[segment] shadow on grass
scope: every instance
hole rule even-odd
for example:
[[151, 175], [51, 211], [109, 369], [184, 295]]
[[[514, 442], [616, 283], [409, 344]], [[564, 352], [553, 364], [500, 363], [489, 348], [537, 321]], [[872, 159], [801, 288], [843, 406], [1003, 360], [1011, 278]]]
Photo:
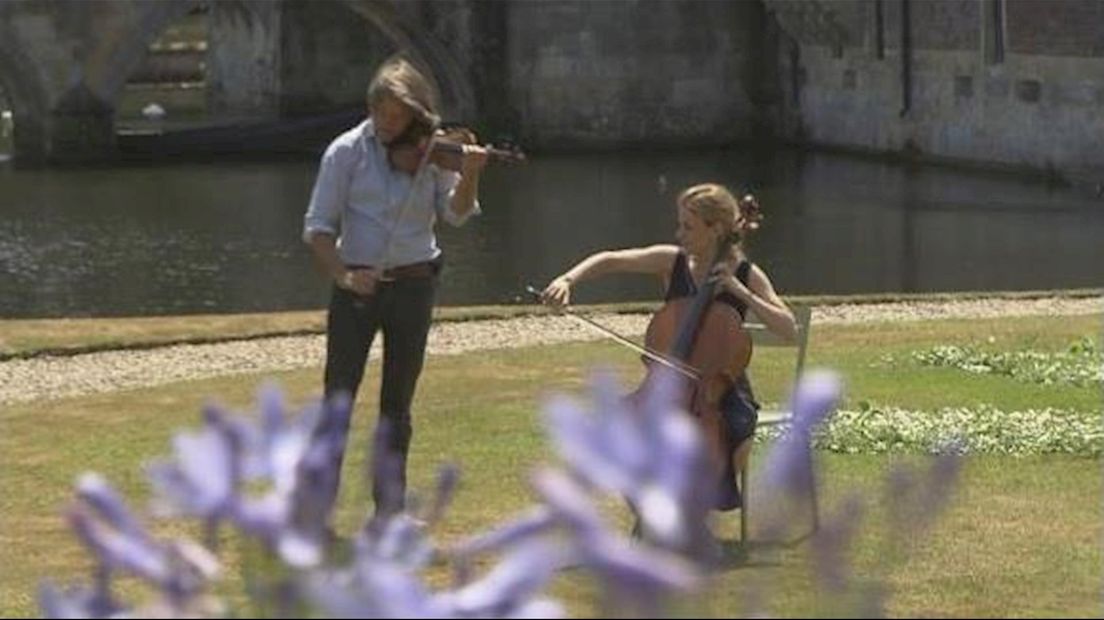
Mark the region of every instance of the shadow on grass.
[[781, 552], [795, 549], [810, 539], [814, 535], [811, 531], [794, 538], [786, 540], [750, 540], [746, 541], [738, 539], [718, 541], [718, 557], [713, 566], [714, 572], [727, 572], [735, 570], [774, 567], [778, 567], [783, 564], [779, 557]]

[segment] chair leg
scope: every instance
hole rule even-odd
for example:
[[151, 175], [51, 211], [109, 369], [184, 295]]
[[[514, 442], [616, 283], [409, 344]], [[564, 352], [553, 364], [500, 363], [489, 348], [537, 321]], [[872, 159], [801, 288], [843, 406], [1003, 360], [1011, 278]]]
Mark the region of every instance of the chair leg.
[[740, 539], [741, 543], [747, 543], [748, 539], [748, 514], [749, 502], [747, 490], [747, 473], [746, 468], [741, 470], [739, 476], [741, 497], [742, 501], [740, 509]]
[[747, 542], [748, 538], [748, 510], [749, 506], [748, 483], [748, 476], [747, 472], [750, 453], [754, 441], [749, 437], [741, 443], [733, 452], [732, 460], [734, 469], [738, 472], [739, 484], [739, 489], [741, 497], [740, 518], [740, 539], [742, 543]]
[[819, 528], [819, 514], [817, 490], [816, 471], [814, 465], [812, 453], [808, 455], [809, 476], [810, 476], [809, 492], [812, 515], [812, 532], [817, 532]]

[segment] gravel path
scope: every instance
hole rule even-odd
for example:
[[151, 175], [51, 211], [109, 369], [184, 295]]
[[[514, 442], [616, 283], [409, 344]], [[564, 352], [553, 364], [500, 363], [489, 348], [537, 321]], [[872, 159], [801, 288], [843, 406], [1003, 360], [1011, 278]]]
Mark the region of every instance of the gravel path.
[[[322, 366], [325, 347], [324, 336], [313, 335], [247, 340], [213, 344], [177, 345], [145, 350], [124, 350], [0, 362], [0, 404], [45, 400], [121, 390], [228, 375], [268, 372]], [[829, 306], [814, 308], [813, 325], [954, 318], [1047, 315], [1074, 315], [1104, 312], [1104, 298], [1042, 298], [1034, 299], [988, 299], [936, 302], [910, 302]], [[478, 350], [597, 339], [605, 336], [569, 317], [549, 315], [498, 320], [440, 323], [431, 328], [428, 347], [430, 355], [446, 355]], [[647, 325], [648, 315], [594, 315], [594, 319], [624, 335], [641, 335]], [[378, 356], [381, 347], [375, 345], [371, 355]]]

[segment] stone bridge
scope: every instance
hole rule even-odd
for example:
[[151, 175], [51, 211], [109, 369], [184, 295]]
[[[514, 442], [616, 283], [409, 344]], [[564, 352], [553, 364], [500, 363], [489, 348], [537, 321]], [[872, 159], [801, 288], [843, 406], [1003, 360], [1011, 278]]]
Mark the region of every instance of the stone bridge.
[[[16, 155], [23, 161], [74, 161], [102, 159], [114, 145], [114, 111], [123, 86], [148, 56], [150, 45], [168, 26], [201, 4], [196, 0], [117, 0], [90, 2], [79, 0], [7, 0], [0, 4], [0, 89], [7, 94], [14, 118]], [[286, 73], [285, 60], [295, 55], [285, 47], [305, 38], [289, 31], [316, 28], [307, 35], [319, 39], [338, 22], [338, 35], [347, 39], [360, 37], [372, 45], [359, 44], [359, 50], [370, 49], [376, 54], [363, 60], [361, 73], [367, 75], [372, 65], [392, 50], [402, 49], [431, 69], [441, 89], [444, 104], [458, 119], [470, 119], [475, 109], [475, 97], [469, 76], [430, 29], [441, 16], [462, 7], [454, 3], [397, 3], [366, 0], [308, 3], [302, 1], [222, 0], [210, 4], [207, 76], [211, 109], [223, 116], [277, 117], [289, 110], [303, 112], [303, 99], [283, 86], [310, 79], [316, 69], [303, 61], [296, 65], [299, 75]], [[366, 78], [354, 86], [362, 94]]]
[[[467, 0], [329, 0], [216, 0], [207, 2], [206, 88], [208, 113], [224, 118], [294, 118], [362, 104], [365, 87], [377, 62], [399, 49], [421, 62], [438, 82], [447, 119], [472, 122], [545, 146], [613, 147], [640, 142], [726, 142], [749, 134], [756, 112], [752, 99], [757, 53], [753, 31], [763, 17], [760, 3], [721, 3], [699, 0], [678, 3], [594, 2], [518, 2]], [[0, 3], [0, 83], [14, 113], [16, 159], [23, 162], [100, 160], [113, 151], [115, 137], [115, 113], [123, 85], [143, 63], [153, 42], [170, 24], [198, 6], [197, 0], [52, 0], [6, 0]]]
[[0, 86], [8, 96], [15, 124], [14, 140], [17, 157], [31, 159], [61, 159], [71, 155], [98, 153], [112, 144], [113, 103], [130, 73], [143, 61], [150, 43], [157, 37], [166, 25], [190, 9], [188, 2], [75, 2], [43, 3], [19, 0], [0, 4]]
[[[541, 0], [202, 0], [207, 11], [206, 110], [216, 118], [295, 119], [362, 105], [364, 89], [377, 62], [400, 49], [428, 68], [441, 90], [446, 119], [470, 122], [493, 135], [506, 132], [533, 149], [596, 149], [692, 145], [724, 145], [759, 136], [795, 142], [1063, 172], [1082, 171], [1104, 182], [1104, 3], [1097, 0], [677, 0]], [[14, 113], [16, 159], [26, 161], [104, 160], [114, 151], [116, 111], [122, 87], [148, 56], [150, 44], [174, 21], [195, 8], [198, 0], [1, 0], [0, 5], [0, 84]]]

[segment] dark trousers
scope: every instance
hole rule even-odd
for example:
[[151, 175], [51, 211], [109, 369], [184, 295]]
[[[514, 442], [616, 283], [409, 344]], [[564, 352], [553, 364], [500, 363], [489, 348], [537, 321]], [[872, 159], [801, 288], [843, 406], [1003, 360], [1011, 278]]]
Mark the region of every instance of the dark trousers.
[[[324, 381], [326, 399], [343, 392], [354, 400], [364, 374], [370, 348], [377, 332], [383, 331], [384, 344], [379, 418], [372, 445], [373, 498], [377, 516], [388, 516], [404, 509], [406, 461], [412, 434], [411, 404], [422, 367], [437, 285], [437, 277], [420, 277], [379, 283], [373, 295], [364, 298], [337, 286], [333, 289], [328, 315], [327, 338], [327, 356]], [[335, 456], [338, 473], [344, 454], [350, 422], [349, 418], [331, 415], [320, 422], [317, 434], [337, 434], [340, 447]], [[336, 477], [333, 489], [328, 489], [327, 515], [332, 513], [337, 495], [340, 477]]]

